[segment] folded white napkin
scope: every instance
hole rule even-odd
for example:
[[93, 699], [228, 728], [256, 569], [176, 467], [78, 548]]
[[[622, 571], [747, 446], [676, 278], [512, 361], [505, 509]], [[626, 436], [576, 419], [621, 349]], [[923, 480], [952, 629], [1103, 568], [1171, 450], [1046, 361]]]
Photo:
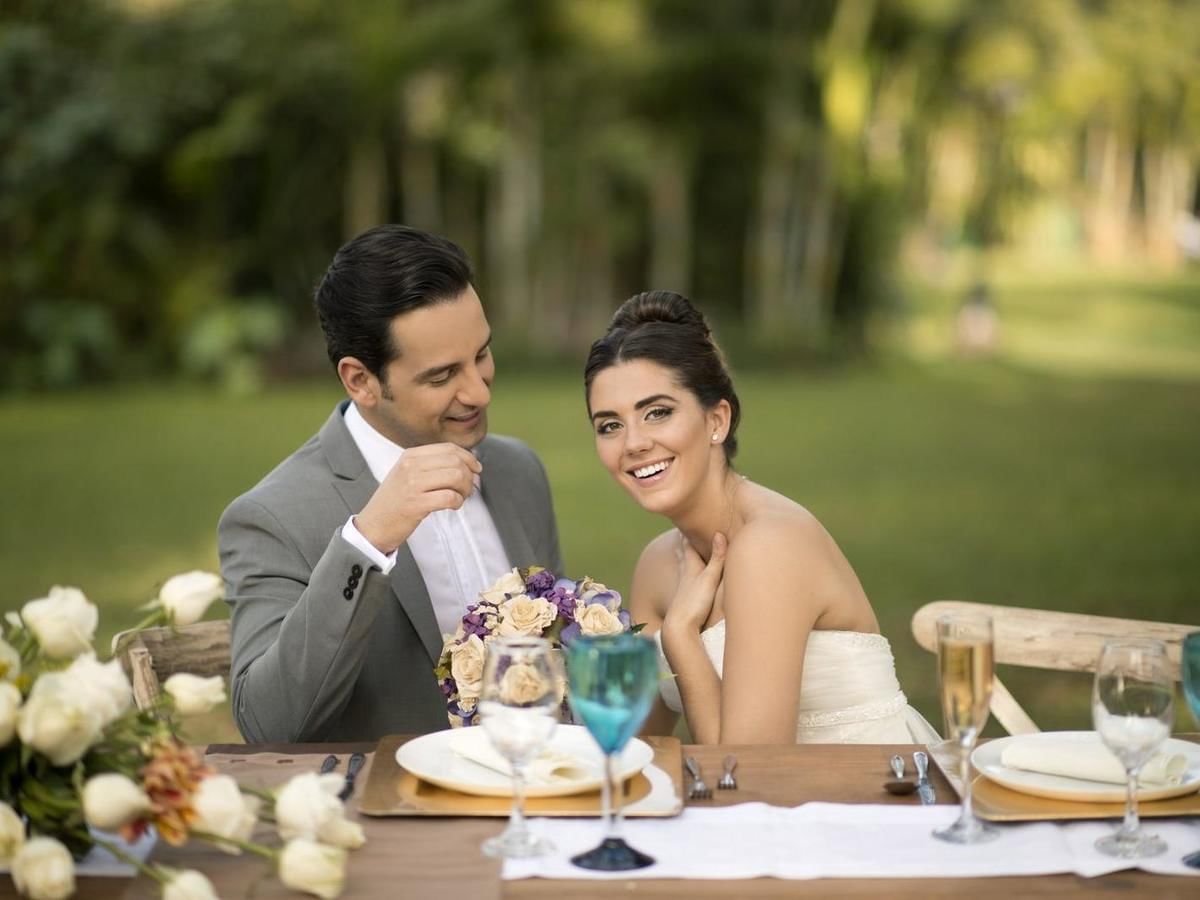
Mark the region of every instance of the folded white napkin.
[[[1047, 738], [1027, 741], [1011, 741], [1001, 752], [1001, 764], [1005, 767], [1078, 779], [1117, 784], [1124, 784], [1126, 780], [1125, 770], [1120, 762], [1103, 744]], [[1143, 785], [1180, 785], [1187, 768], [1187, 757], [1181, 753], [1169, 753], [1160, 751], [1139, 772], [1139, 783]]]
[[[546, 748], [526, 768], [526, 780], [528, 784], [549, 785], [582, 780], [595, 777], [596, 771], [589, 761], [570, 753]], [[511, 777], [512, 769], [508, 760], [486, 739], [481, 740], [475, 729], [464, 729], [450, 738], [449, 747], [459, 757]]]

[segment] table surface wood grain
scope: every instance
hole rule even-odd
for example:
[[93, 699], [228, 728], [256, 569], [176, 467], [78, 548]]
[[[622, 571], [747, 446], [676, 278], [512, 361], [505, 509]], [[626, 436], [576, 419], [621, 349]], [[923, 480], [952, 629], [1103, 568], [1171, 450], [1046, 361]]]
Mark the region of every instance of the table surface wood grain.
[[[1021, 897], [1091, 897], [1101, 893], [1162, 899], [1198, 897], [1200, 881], [1130, 871], [1088, 880], [1074, 875], [960, 879], [831, 879], [796, 881], [765, 878], [735, 881], [639, 880], [598, 882], [531, 879], [501, 882], [499, 863], [480, 854], [479, 843], [503, 828], [503, 820], [373, 818], [350, 812], [362, 823], [368, 838], [366, 846], [351, 853], [343, 897], [349, 900], [405, 898], [555, 898], [561, 900], [599, 896], [694, 897], [970, 897], [975, 900]], [[915, 795], [895, 798], [881, 789], [889, 776], [888, 758], [899, 752], [910, 761], [915, 745], [688, 746], [683, 750], [696, 758], [710, 782], [715, 782], [724, 755], [733, 752], [738, 758], [738, 791], [714, 791], [713, 799], [696, 804], [718, 806], [755, 801], [791, 806], [811, 801], [908, 804], [917, 802]], [[179, 849], [159, 844], [152, 858], [165, 865], [203, 870], [224, 900], [246, 897], [262, 900], [302, 896], [284, 888], [261, 857], [227, 855], [198, 841]], [[228, 763], [230, 755], [285, 754], [284, 760], [272, 760], [279, 784], [295, 771], [316, 770], [323, 755], [373, 750], [373, 744], [213, 745], [207, 751]], [[82, 900], [154, 900], [162, 894], [149, 878], [90, 878], [80, 878], [76, 896]], [[956, 796], [938, 769], [931, 767], [939, 803], [957, 803]], [[0, 875], [0, 897], [16, 897], [10, 877]], [[265, 828], [260, 841], [279, 843]], [[227, 765], [234, 775], [243, 766]]]

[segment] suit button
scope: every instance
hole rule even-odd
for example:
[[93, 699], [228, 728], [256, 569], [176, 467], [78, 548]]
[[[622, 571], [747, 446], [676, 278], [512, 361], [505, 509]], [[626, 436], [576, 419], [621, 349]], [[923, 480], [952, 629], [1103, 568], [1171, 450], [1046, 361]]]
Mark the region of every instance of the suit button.
[[346, 600], [352, 600], [354, 597], [354, 592], [351, 588], [347, 588], [343, 590], [343, 595]]
[[357, 564], [354, 564], [351, 569], [351, 573], [354, 578], [357, 578], [361, 576], [363, 571], [361, 566]]
[[352, 588], [356, 588], [359, 583], [359, 579], [353, 575], [348, 581], [348, 587]]

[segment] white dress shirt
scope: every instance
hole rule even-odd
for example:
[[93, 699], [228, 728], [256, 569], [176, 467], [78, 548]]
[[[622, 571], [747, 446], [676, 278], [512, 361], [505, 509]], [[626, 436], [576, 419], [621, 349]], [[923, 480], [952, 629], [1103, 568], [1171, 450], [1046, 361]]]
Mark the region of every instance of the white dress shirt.
[[[511, 567], [489, 510], [477, 488], [459, 509], [438, 510], [426, 516], [406, 541], [424, 580], [440, 630], [445, 635], [454, 633], [468, 605], [476, 600], [480, 591], [486, 588]], [[355, 404], [350, 403], [344, 415], [345, 424], [376, 481], [381, 483], [403, 454], [405, 450], [377, 431], [362, 417]], [[384, 555], [360, 534], [351, 516], [342, 530], [343, 538], [373, 561], [386, 576], [396, 562], [396, 552]]]

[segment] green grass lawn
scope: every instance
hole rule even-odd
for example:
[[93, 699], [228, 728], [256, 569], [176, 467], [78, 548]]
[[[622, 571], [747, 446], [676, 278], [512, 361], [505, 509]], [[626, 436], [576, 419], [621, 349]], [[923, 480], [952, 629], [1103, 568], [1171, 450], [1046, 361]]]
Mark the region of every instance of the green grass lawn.
[[[933, 660], [915, 645], [907, 625], [914, 610], [929, 600], [949, 598], [1200, 624], [1200, 380], [1189, 377], [1043, 369], [1010, 358], [980, 364], [928, 358], [819, 373], [754, 372], [738, 379], [744, 407], [740, 471], [806, 504], [824, 523], [856, 568], [895, 648], [900, 677], [912, 701], [937, 724]], [[0, 400], [0, 605], [11, 610], [56, 583], [78, 585], [102, 608], [101, 643], [136, 619], [134, 607], [148, 600], [165, 577], [187, 568], [216, 568], [215, 525], [222, 508], [319, 427], [340, 395], [332, 383], [275, 387], [259, 397], [230, 397], [192, 387], [143, 388]], [[491, 422], [494, 430], [521, 436], [540, 453], [550, 472], [570, 575], [591, 575], [623, 590], [640, 547], [665, 524], [639, 510], [607, 477], [595, 459], [576, 375], [511, 374], [502, 360]], [[1024, 673], [1010, 678], [1010, 686], [1043, 728], [1088, 727], [1087, 678]], [[209, 723], [203, 737], [227, 735], [218, 723]], [[1200, 305], [1192, 304], [1188, 314], [1200, 322]]]

